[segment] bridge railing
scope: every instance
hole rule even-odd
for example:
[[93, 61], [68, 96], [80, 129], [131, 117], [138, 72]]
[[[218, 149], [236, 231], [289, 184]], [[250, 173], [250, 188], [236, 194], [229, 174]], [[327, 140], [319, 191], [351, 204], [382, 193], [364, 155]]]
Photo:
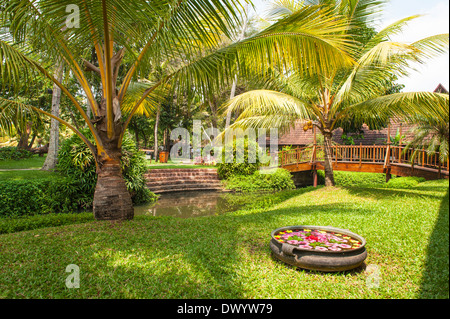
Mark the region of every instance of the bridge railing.
[[[403, 146], [381, 145], [332, 145], [331, 150], [332, 161], [337, 163], [342, 162], [364, 163], [381, 164], [385, 166], [391, 165], [402, 164], [410, 165], [414, 167], [420, 167], [436, 169], [440, 171], [449, 171], [449, 159], [444, 164], [440, 161], [438, 152], [430, 152], [420, 149], [407, 149]], [[323, 146], [316, 145], [292, 149], [279, 152], [279, 162], [280, 166], [296, 164], [321, 162], [324, 161], [324, 151]]]
[[419, 149], [407, 149], [404, 147], [395, 146], [391, 148], [391, 164], [409, 164], [413, 166], [429, 168], [436, 169], [443, 171], [449, 171], [449, 159], [444, 163], [441, 162], [439, 152], [428, 152], [427, 150]]

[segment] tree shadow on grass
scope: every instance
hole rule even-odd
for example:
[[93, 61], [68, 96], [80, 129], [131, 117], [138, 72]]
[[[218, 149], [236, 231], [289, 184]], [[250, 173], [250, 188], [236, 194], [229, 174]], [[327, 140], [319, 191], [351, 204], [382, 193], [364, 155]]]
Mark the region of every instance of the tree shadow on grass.
[[[111, 281], [110, 285], [114, 285], [115, 278], [130, 278], [128, 289], [122, 286], [122, 294], [141, 298], [210, 298], [239, 299], [246, 298], [253, 293], [245, 276], [254, 263], [263, 262], [260, 266], [270, 268], [269, 264], [278, 262], [271, 258], [271, 252], [269, 247], [270, 233], [274, 228], [283, 226], [283, 220], [316, 218], [323, 212], [346, 214], [357, 214], [366, 215], [355, 209], [350, 209], [344, 205], [327, 204], [304, 206], [301, 212], [291, 208], [261, 211], [250, 214], [217, 216], [192, 219], [163, 218], [165, 229], [158, 227], [158, 219], [148, 220], [150, 224], [146, 225], [151, 233], [148, 237], [141, 233], [126, 245], [122, 244], [106, 244], [102, 246], [102, 251], [114, 249], [115, 252], [110, 260], [103, 260], [103, 255], [91, 255], [95, 265], [101, 263], [101, 267], [96, 266], [96, 271], [101, 273], [106, 283]], [[133, 263], [129, 264], [120, 261], [130, 255], [136, 256], [135, 248], [140, 248], [143, 257], [142, 264]], [[363, 267], [351, 271], [336, 273], [336, 276], [357, 275], [365, 269]], [[122, 225], [122, 230], [117, 229], [125, 239], [132, 223]], [[140, 283], [138, 287], [133, 287], [132, 282]], [[263, 279], [254, 278], [249, 281]], [[110, 279], [107, 274], [113, 274]], [[249, 276], [255, 276], [251, 272]]]
[[429, 240], [429, 244], [427, 250], [427, 255], [424, 273], [419, 296], [423, 299], [449, 298], [449, 215], [449, 192], [447, 189], [447, 192], [441, 203], [438, 217], [432, 233]]
[[375, 199], [395, 199], [401, 197], [427, 197], [431, 199], [439, 199], [443, 196], [435, 192], [442, 192], [444, 188], [440, 187], [422, 188], [415, 187], [407, 189], [393, 188], [384, 188], [362, 187], [341, 187], [344, 189], [348, 190], [349, 193], [353, 195]]

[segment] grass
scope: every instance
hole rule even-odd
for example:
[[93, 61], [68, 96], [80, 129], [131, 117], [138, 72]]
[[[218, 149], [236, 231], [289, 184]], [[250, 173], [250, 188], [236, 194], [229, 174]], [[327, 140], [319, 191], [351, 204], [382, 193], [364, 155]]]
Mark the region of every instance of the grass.
[[59, 176], [61, 176], [57, 173], [55, 173], [46, 171], [34, 170], [14, 170], [6, 171], [8, 170], [4, 171], [0, 171], [0, 181], [5, 180], [23, 180], [40, 179], [51, 178]]
[[0, 170], [3, 169], [40, 169], [43, 165], [46, 158], [46, 154], [43, 155], [45, 156], [39, 157], [38, 155], [34, 155], [31, 157], [26, 159], [16, 160], [1, 160], [0, 163]]
[[199, 165], [189, 164], [175, 163], [173, 162], [169, 159], [167, 163], [153, 162], [153, 161], [147, 165], [149, 169], [177, 169], [181, 168], [192, 169], [204, 169], [206, 168], [217, 169], [217, 167], [209, 165]]
[[[283, 197], [267, 206], [257, 206], [224, 215], [183, 219], [168, 217], [137, 216], [133, 221], [117, 223], [96, 221], [0, 235], [0, 297], [7, 298], [228, 298], [232, 299], [267, 298], [295, 299], [304, 298], [335, 298], [344, 299], [367, 298], [449, 298], [448, 282], [449, 276], [449, 206], [448, 181], [431, 181], [406, 189], [386, 189], [371, 187], [308, 188], [284, 192]], [[300, 270], [274, 259], [269, 249], [270, 231], [281, 226], [302, 225], [330, 225], [351, 230], [366, 238], [368, 254], [365, 265], [375, 265], [379, 271], [380, 283], [378, 288], [370, 288], [367, 284], [372, 274], [362, 268], [351, 272], [325, 273]], [[66, 268], [70, 263], [80, 266], [80, 289], [69, 289], [65, 287]]]

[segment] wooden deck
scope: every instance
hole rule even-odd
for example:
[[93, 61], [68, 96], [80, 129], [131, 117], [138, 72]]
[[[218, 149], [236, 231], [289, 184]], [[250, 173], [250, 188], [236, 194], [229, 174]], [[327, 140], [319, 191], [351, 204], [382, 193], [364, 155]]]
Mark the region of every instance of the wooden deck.
[[[423, 177], [429, 180], [445, 178], [449, 179], [449, 159], [443, 165], [439, 159], [439, 153], [435, 153], [428, 154], [426, 150], [412, 149], [406, 150], [405, 146], [377, 145], [372, 145], [368, 146], [364, 145], [354, 146], [334, 145], [332, 148], [332, 157], [333, 169], [339, 171], [369, 172], [374, 173], [385, 173], [387, 182], [391, 175], [402, 176], [414, 176]], [[312, 171], [323, 170], [324, 154], [323, 147], [315, 145], [279, 152], [279, 166], [293, 172]]]

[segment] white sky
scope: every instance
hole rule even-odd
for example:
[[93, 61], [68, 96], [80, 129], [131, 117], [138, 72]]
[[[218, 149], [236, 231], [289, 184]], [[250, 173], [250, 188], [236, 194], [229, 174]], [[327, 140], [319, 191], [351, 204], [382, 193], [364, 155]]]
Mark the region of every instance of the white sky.
[[[410, 43], [431, 35], [445, 33], [449, 33], [449, 0], [390, 0], [386, 8], [380, 23], [380, 27], [386, 26], [396, 21], [409, 16], [420, 14], [424, 16], [411, 21], [402, 34], [391, 40]], [[450, 89], [449, 78], [449, 53], [432, 60], [428, 60], [426, 64], [417, 66], [417, 71], [412, 72], [408, 78], [401, 78], [397, 82], [405, 85], [404, 92], [413, 91], [432, 91], [441, 83], [448, 90]], [[264, 15], [267, 6], [268, 0], [253, 0], [257, 11], [259, 15]]]

